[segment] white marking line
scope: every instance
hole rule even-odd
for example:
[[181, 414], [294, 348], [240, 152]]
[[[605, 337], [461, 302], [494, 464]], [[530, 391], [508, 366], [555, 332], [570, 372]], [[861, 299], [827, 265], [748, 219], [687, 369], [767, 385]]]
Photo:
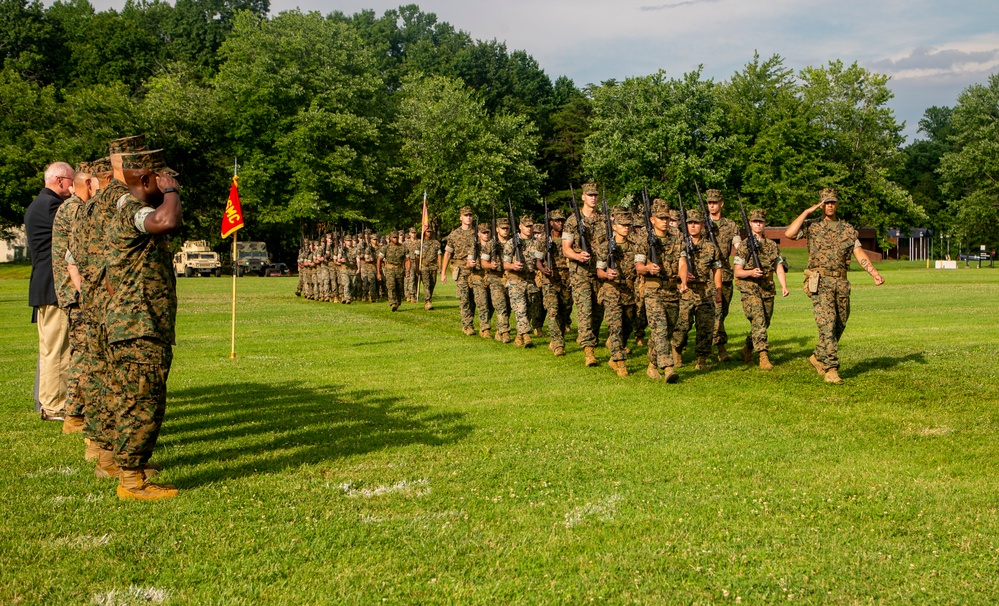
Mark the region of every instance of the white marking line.
[[81, 550], [87, 550], [105, 545], [110, 542], [112, 535], [107, 534], [98, 537], [86, 535], [67, 537], [60, 537], [50, 540], [49, 544], [56, 547], [64, 547]]
[[103, 594], [95, 594], [92, 598], [92, 602], [100, 606], [130, 606], [138, 604], [165, 604], [169, 596], [169, 591], [150, 587], [141, 587], [133, 585], [127, 589], [123, 590], [113, 590]]
[[78, 474], [78, 470], [67, 466], [50, 468], [34, 473], [25, 473], [25, 477], [31, 478], [49, 475], [62, 475], [69, 476]]
[[624, 499], [619, 494], [615, 494], [603, 500], [593, 503], [588, 503], [582, 506], [574, 508], [573, 510], [565, 514], [565, 519], [564, 523], [567, 528], [571, 528], [580, 524], [587, 518], [596, 517], [601, 521], [609, 521], [613, 519], [617, 510], [617, 505]]
[[403, 480], [392, 485], [383, 485], [370, 488], [355, 488], [353, 482], [348, 482], [338, 485], [347, 497], [356, 498], [371, 498], [399, 492], [411, 493], [415, 496], [422, 496], [430, 492], [427, 479], [420, 479], [415, 481]]

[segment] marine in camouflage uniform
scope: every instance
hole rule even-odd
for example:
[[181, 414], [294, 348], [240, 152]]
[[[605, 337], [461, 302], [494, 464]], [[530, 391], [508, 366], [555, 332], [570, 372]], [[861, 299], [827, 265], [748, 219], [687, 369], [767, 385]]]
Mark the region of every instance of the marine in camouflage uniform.
[[[417, 285], [420, 278], [419, 271], [411, 271], [406, 274], [405, 281], [405, 295], [407, 302], [417, 303]], [[407, 238], [403, 243], [415, 265], [419, 257], [420, 241], [417, 237], [417, 230], [414, 228], [410, 228], [407, 234]]]
[[[827, 188], [820, 191], [820, 203], [807, 209], [789, 225], [784, 236], [795, 240], [807, 237], [809, 257], [805, 275], [804, 290], [812, 300], [814, 316], [818, 330], [818, 343], [809, 361], [815, 370], [830, 383], [843, 383], [839, 375], [838, 343], [844, 331], [850, 312], [850, 282], [846, 279], [852, 253], [861, 267], [871, 275], [878, 286], [884, 283], [884, 279], [874, 267], [859, 241], [857, 231], [853, 226], [837, 218], [838, 195], [835, 189]], [[809, 215], [822, 208], [823, 218], [806, 221]]]
[[331, 234], [326, 234], [320, 237], [319, 246], [315, 263], [316, 269], [315, 273], [316, 287], [316, 300], [323, 302], [327, 302], [331, 300], [330, 268], [329, 259], [331, 243]]
[[401, 238], [401, 232], [391, 231], [389, 238], [389, 243], [378, 251], [378, 269], [379, 277], [385, 280], [388, 293], [388, 301], [392, 312], [397, 311], [404, 295], [404, 277], [410, 270], [409, 250], [399, 242]]
[[562, 245], [563, 253], [569, 260], [570, 277], [572, 294], [577, 316], [578, 335], [577, 342], [585, 349], [585, 366], [594, 366], [598, 364], [593, 350], [597, 343], [603, 311], [597, 299], [600, 283], [596, 276], [596, 259], [593, 252], [600, 243], [599, 235], [604, 228], [604, 218], [596, 209], [598, 194], [597, 183], [585, 183], [582, 189], [582, 205], [580, 209], [586, 241], [591, 252], [583, 251], [581, 247], [580, 229], [575, 213], [567, 219], [562, 236]]
[[440, 272], [440, 280], [442, 284], [447, 282], [447, 272], [451, 263], [457, 270], [455, 286], [459, 305], [462, 329], [465, 334], [471, 336], [475, 334], [474, 326], [475, 302], [473, 293], [469, 285], [469, 277], [475, 264], [472, 251], [476, 235], [473, 213], [471, 206], [465, 206], [460, 209], [460, 213], [462, 225], [452, 231], [446, 238], [447, 242]]
[[696, 325], [696, 336], [695, 351], [697, 358], [696, 370], [707, 370], [706, 357], [710, 355], [714, 332], [716, 307], [721, 299], [722, 264], [718, 250], [704, 232], [704, 218], [700, 210], [689, 210], [687, 214], [687, 225], [693, 244], [694, 259], [688, 258], [686, 248], [682, 251], [679, 267], [681, 299], [677, 325], [672, 340], [674, 351], [674, 366], [680, 366], [682, 354], [686, 346], [690, 329]]
[[533, 262], [532, 245], [533, 219], [525, 214], [519, 221], [519, 243], [512, 237], [503, 244], [503, 254], [504, 276], [511, 309], [516, 315], [517, 334], [514, 345], [532, 349], [533, 345], [530, 333], [532, 328], [528, 310], [528, 286], [533, 286], [535, 268]]
[[[549, 218], [551, 237], [551, 242], [547, 242], [544, 236], [536, 242], [535, 253], [536, 265], [541, 286], [548, 335], [550, 340], [549, 349], [557, 356], [564, 356], [564, 335], [569, 325], [572, 303], [568, 262], [562, 252], [561, 239], [565, 218], [564, 212], [557, 209], [550, 212]], [[554, 267], [548, 267], [547, 252], [549, 247]]]
[[490, 300], [491, 296], [489, 285], [486, 279], [486, 267], [491, 263], [493, 247], [491, 235], [491, 226], [487, 223], [480, 223], [477, 227], [477, 240], [469, 257], [475, 261], [469, 276], [468, 283], [474, 297], [475, 303], [479, 318], [479, 335], [484, 338], [491, 338], [490, 325], [493, 312], [493, 308]]
[[295, 294], [297, 297], [301, 297], [304, 286], [304, 278], [303, 267], [307, 241], [303, 238], [302, 242], [299, 249], [296, 267], [299, 279], [297, 285]]
[[[637, 273], [641, 277], [650, 334], [648, 352], [649, 365], [646, 374], [653, 379], [665, 378], [668, 383], [678, 382], [678, 376], [673, 367], [673, 358], [671, 354], [671, 338], [678, 319], [680, 296], [678, 285], [679, 260], [683, 246], [677, 232], [669, 227], [670, 212], [667, 203], [658, 199], [651, 207], [651, 220], [653, 227], [654, 249], [650, 248], [649, 238], [642, 242], [636, 251], [635, 262]], [[656, 254], [657, 265], [653, 260], [652, 249]]]
[[361, 271], [360, 275], [361, 287], [361, 301], [376, 302], [378, 298], [378, 292], [376, 263], [377, 247], [373, 244], [374, 238], [371, 234], [366, 234], [362, 243], [360, 254]]
[[176, 285], [169, 246], [171, 234], [179, 225], [181, 214], [179, 188], [164, 160], [162, 149], [121, 155], [122, 170], [131, 192], [141, 192], [143, 199], [130, 193], [115, 201], [116, 213], [109, 223], [105, 238], [107, 271], [104, 284], [110, 296], [106, 309], [105, 321], [107, 329], [112, 393], [110, 405], [115, 414], [116, 426], [114, 461], [121, 471], [118, 495], [121, 499], [157, 499], [177, 496], [175, 487], [152, 484], [145, 479], [144, 469], [154, 449], [165, 413], [167, 380], [172, 361], [177, 307]]
[[714, 344], [717, 348], [719, 361], [728, 361], [730, 357], [726, 349], [728, 338], [724, 323], [729, 313], [731, 301], [733, 296], [733, 281], [734, 275], [729, 260], [740, 240], [740, 231], [737, 223], [720, 215], [725, 202], [721, 193], [718, 189], [709, 189], [706, 193], [708, 211], [721, 257], [722, 267], [722, 297], [721, 304], [716, 306], [716, 311], [714, 331]]
[[355, 274], [357, 267], [357, 260], [353, 245], [353, 238], [347, 234], [342, 241], [338, 249], [337, 256], [337, 261], [338, 281], [341, 291], [341, 301], [345, 304], [349, 304], [353, 301]]
[[786, 297], [789, 293], [785, 276], [786, 268], [778, 245], [764, 236], [765, 220], [765, 212], [761, 209], [756, 209], [750, 212], [751, 235], [747, 236], [755, 242], [759, 267], [750, 251], [748, 240], [740, 243], [736, 251], [734, 261], [734, 273], [744, 312], [750, 323], [751, 329], [741, 353], [746, 363], [752, 363], [753, 351], [759, 355], [759, 365], [762, 370], [769, 370], [773, 368], [768, 356], [768, 339], [767, 332], [772, 320], [776, 292], [773, 279], [775, 272], [782, 289], [782, 296]]
[[[424, 309], [429, 311], [433, 309], [432, 301], [437, 279], [438, 270], [441, 265], [443, 252], [440, 241], [436, 240], [432, 231], [428, 229], [424, 234], [421, 252], [419, 239], [415, 248], [415, 260], [412, 264], [411, 274], [418, 277], [423, 286], [422, 293], [424, 300]], [[421, 289], [414, 287], [414, 303], [416, 299], [416, 294]]]
[[612, 257], [606, 244], [597, 248], [597, 274], [602, 283], [597, 297], [604, 309], [604, 318], [609, 330], [608, 346], [610, 350], [610, 360], [608, 364], [619, 376], [627, 376], [628, 372], [626, 367], [627, 353], [626, 345], [635, 322], [636, 308], [635, 283], [637, 274], [635, 264], [636, 244], [628, 238], [634, 220], [629, 210], [617, 207], [612, 214], [615, 246]]
[[[634, 284], [634, 293], [636, 310], [635, 313], [635, 320], [633, 328], [636, 346], [640, 347], [646, 345], [646, 332], [648, 325], [645, 310], [645, 306], [642, 285], [642, 280], [637, 279], [637, 275]], [[644, 222], [633, 215], [633, 224], [628, 236], [634, 251], [647, 239]]]

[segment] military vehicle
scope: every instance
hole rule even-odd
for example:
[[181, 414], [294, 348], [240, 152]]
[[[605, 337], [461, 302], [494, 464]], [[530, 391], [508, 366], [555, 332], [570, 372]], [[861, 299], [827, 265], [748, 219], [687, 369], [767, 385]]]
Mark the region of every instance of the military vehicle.
[[246, 242], [237, 242], [236, 246], [237, 250], [236, 271], [238, 276], [242, 276], [248, 273], [253, 273], [264, 277], [271, 265], [271, 261], [264, 242], [258, 242], [248, 241]]
[[219, 255], [211, 250], [203, 239], [197, 241], [187, 241], [183, 243], [181, 251], [174, 255], [174, 267], [176, 275], [190, 277], [196, 275], [209, 276], [221, 276], [221, 266]]

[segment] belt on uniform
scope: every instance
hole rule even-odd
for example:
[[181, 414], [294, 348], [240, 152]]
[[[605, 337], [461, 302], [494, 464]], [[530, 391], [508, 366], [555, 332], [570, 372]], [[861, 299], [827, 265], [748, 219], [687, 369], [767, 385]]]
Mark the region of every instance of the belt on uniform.
[[401, 266], [397, 264], [385, 263], [385, 267], [392, 268], [397, 268]]
[[840, 271], [830, 270], [822, 268], [810, 268], [805, 271], [817, 272], [820, 276], [829, 277], [834, 277], [843, 279], [847, 278], [847, 271]]

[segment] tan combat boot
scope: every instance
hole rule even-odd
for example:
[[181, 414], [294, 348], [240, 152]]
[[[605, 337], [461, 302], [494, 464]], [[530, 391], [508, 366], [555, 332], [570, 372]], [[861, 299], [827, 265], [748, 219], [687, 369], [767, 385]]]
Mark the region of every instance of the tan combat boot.
[[696, 362], [695, 369], [699, 371], [703, 371], [707, 370], [706, 356], [698, 356]]
[[117, 489], [117, 495], [120, 500], [157, 500], [176, 497], [179, 493], [178, 489], [171, 485], [160, 485], [148, 481], [142, 469], [121, 469], [120, 483]]
[[523, 344], [523, 337], [522, 335], [518, 333], [514, 341], [515, 346], [520, 348]]
[[675, 369], [671, 367], [664, 369], [664, 377], [666, 382], [673, 384], [677, 383], [679, 379], [679, 376]]
[[770, 361], [768, 356], [768, 352], [766, 350], [759, 352], [759, 369], [768, 371], [773, 369], [773, 365]]
[[90, 462], [97, 461], [101, 449], [98, 444], [86, 437], [84, 441], [85, 447], [84, 460]]
[[[424, 309], [427, 311], [433, 310], [434, 308], [431, 302], [430, 301], [426, 301], [424, 305]], [[415, 298], [414, 301], [415, 303]]]
[[67, 415], [64, 420], [62, 428], [62, 434], [80, 433], [83, 431], [84, 421], [84, 416], [73, 416]]
[[473, 336], [475, 333], [474, 328], [469, 327], [463, 329], [464, 334], [468, 336]]
[[672, 347], [672, 355], [674, 364], [674, 368], [682, 368], [683, 366], [682, 358], [682, 354], [676, 347]]
[[490, 329], [486, 328], [486, 329], [480, 331], [480, 337], [487, 339], [493, 338], [492, 337]]
[[742, 356], [744, 363], [749, 364], [753, 364], [753, 352], [748, 346], [744, 346], [740, 352]]
[[652, 379], [660, 379], [663, 378], [655, 364], [650, 362], [647, 368], [647, 376]]
[[532, 348], [534, 347], [532, 339], [529, 334], [523, 334], [522, 337], [522, 344], [524, 348]]
[[718, 358], [719, 362], [727, 362], [731, 359], [726, 349], [725, 344], [718, 344], [717, 346], [718, 354]]
[[503, 344], [508, 344], [512, 341], [510, 337], [509, 332], [503, 332], [498, 335], [500, 342], [505, 343]]
[[809, 362], [819, 375], [826, 376], [826, 370], [822, 366], [822, 365], [817, 359], [814, 354], [809, 357]]
[[625, 361], [613, 361], [613, 360], [608, 363], [616, 372], [617, 376], [622, 377], [627, 377], [629, 374], [626, 365]]
[[565, 355], [564, 346], [560, 345], [556, 345], [552, 350], [555, 357], [561, 357]]
[[98, 457], [94, 472], [95, 477], [99, 479], [116, 478], [120, 476], [120, 468], [114, 463], [113, 454], [111, 450], [98, 447]]
[[585, 366], [589, 367], [593, 367], [598, 365], [599, 363], [594, 354], [594, 347], [584, 347], [585, 361]]
[[831, 368], [826, 371], [825, 376], [825, 382], [829, 383], [838, 384], [842, 384], [843, 381], [838, 374], [838, 370], [835, 368]]

